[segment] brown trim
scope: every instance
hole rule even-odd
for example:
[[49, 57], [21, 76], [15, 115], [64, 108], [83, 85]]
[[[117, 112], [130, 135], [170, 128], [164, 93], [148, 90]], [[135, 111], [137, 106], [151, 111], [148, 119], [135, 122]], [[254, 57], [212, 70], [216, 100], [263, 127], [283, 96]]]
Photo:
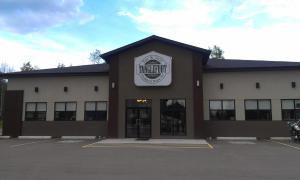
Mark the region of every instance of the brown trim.
[[29, 121], [25, 122], [23, 122], [22, 131], [22, 135], [27, 136], [102, 136], [106, 137], [107, 125], [106, 121]]
[[117, 138], [118, 136], [118, 116], [119, 96], [119, 90], [118, 86], [119, 76], [119, 62], [118, 56], [114, 56], [110, 59], [110, 63], [109, 82], [109, 106], [108, 111], [109, 109], [108, 115], [109, 113], [108, 120], [108, 131], [107, 133], [108, 137], [113, 138]]
[[203, 79], [202, 81], [203, 76], [202, 57], [200, 54], [193, 53], [193, 57], [192, 61], [193, 65], [193, 94], [194, 104], [193, 102], [194, 108], [194, 137], [197, 138], [203, 138], [204, 136], [204, 127], [203, 120], [204, 116], [203, 111]]
[[[252, 67], [245, 67], [227, 68], [210, 68], [208, 67], [204, 68], [204, 73], [209, 73], [226, 72], [236, 72], [259, 71], [278, 71], [295, 70], [300, 70], [300, 67], [298, 66], [292, 66], [290, 67]], [[226, 61], [225, 59], [224, 61]]]
[[15, 137], [20, 136], [22, 133], [22, 124], [23, 104], [23, 99], [24, 91], [18, 90], [20, 91], [6, 91], [5, 94], [4, 108], [3, 135]]
[[288, 137], [290, 136], [288, 127], [286, 123], [287, 122], [281, 121], [204, 121], [204, 124], [206, 132], [206, 137], [258, 137], [262, 138], [277, 137]]

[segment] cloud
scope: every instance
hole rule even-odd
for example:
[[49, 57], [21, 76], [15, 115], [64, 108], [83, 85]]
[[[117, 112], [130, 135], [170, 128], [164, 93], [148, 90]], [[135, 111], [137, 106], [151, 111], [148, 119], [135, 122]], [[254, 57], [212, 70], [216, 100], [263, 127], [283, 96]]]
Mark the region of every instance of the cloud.
[[[299, 13], [296, 15], [294, 11], [296, 8], [291, 6], [299, 7], [295, 0], [293, 5], [277, 0], [275, 4], [271, 4], [274, 1], [246, 0], [238, 4], [230, 4], [229, 1], [222, 0], [218, 1], [204, 1], [184, 0], [182, 5], [168, 11], [164, 10], [155, 9], [145, 6], [140, 6], [137, 12], [127, 11], [120, 11], [119, 15], [129, 17], [136, 25], [138, 30], [148, 33], [162, 36], [197, 46], [205, 48], [211, 47], [215, 44], [220, 46], [225, 52], [225, 58], [246, 59], [283, 60], [300, 61], [297, 44], [300, 42], [300, 23], [291, 21], [298, 19]], [[255, 16], [262, 13], [276, 19], [280, 19], [280, 21], [265, 21], [261, 27], [255, 27], [256, 20]], [[220, 27], [220, 20], [224, 20], [223, 25]], [[287, 12], [290, 7], [291, 12]], [[253, 3], [249, 5], [252, 1], [257, 3]]]
[[273, 1], [267, 0], [245, 0], [240, 4], [234, 8], [232, 16], [239, 19], [244, 19], [253, 18], [256, 16], [261, 15], [265, 15], [273, 19], [278, 20], [289, 20], [300, 21], [300, 15], [299, 11], [300, 5], [300, 1], [298, 0], [271, 0]]
[[79, 22], [79, 24], [83, 24], [88, 22], [94, 19], [94, 16], [81, 12], [80, 8], [83, 4], [83, 0], [51, 0], [47, 1], [35, 0], [0, 0], [0, 29], [7, 31], [16, 33], [23, 34], [40, 31], [47, 29], [47, 28], [60, 25], [68, 21], [72, 21], [74, 20]]

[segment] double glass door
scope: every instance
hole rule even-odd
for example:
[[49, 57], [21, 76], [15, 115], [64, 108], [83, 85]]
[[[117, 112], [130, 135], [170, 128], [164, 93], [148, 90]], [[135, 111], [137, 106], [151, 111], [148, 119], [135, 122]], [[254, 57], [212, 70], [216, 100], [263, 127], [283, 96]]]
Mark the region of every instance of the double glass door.
[[126, 137], [129, 138], [150, 138], [151, 136], [151, 106], [148, 104], [139, 104], [135, 106], [130, 106], [133, 105], [127, 102], [126, 113]]

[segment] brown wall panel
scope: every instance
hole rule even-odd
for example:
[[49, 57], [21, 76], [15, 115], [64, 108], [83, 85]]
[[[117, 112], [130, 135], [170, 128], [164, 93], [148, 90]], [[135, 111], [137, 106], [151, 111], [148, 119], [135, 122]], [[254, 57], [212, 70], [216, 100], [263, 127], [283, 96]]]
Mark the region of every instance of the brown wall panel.
[[203, 107], [203, 83], [202, 79], [203, 75], [202, 64], [202, 58], [200, 54], [195, 54], [194, 52], [193, 57], [193, 86], [194, 106], [194, 137], [197, 138], [203, 138], [204, 136], [204, 125], [203, 118], [204, 120]]
[[22, 135], [27, 136], [36, 136], [34, 135], [43, 136], [106, 136], [107, 125], [106, 122], [97, 122], [81, 121], [69, 122], [65, 121], [65, 122], [50, 121], [46, 122], [47, 121], [39, 122], [29, 122], [23, 121]]
[[289, 131], [286, 122], [280, 121], [205, 121], [204, 125], [205, 127], [205, 136], [208, 137], [263, 137], [288, 137], [289, 135]]
[[6, 91], [5, 93], [4, 108], [3, 121], [4, 119], [3, 126], [3, 135], [15, 137], [21, 135], [22, 123], [23, 100], [24, 91]]
[[[110, 63], [109, 82], [109, 107], [108, 112], [109, 110], [108, 121], [108, 137], [113, 138], [117, 138], [118, 136], [118, 115], [119, 91], [118, 93], [119, 85], [119, 61], [118, 56], [115, 56], [110, 59]], [[111, 85], [114, 84], [114, 87]]]

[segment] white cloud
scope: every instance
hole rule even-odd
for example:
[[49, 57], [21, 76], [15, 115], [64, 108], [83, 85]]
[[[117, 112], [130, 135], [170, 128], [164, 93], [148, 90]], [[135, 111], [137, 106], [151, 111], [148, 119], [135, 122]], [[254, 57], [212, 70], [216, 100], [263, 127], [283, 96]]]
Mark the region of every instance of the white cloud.
[[298, 0], [248, 0], [244, 0], [240, 5], [235, 8], [234, 7], [233, 16], [234, 17], [241, 19], [253, 18], [253, 16], [260, 15], [266, 15], [270, 17], [275, 19], [288, 20], [294, 20], [299, 21], [300, 19], [300, 15], [299, 11], [300, 5], [300, 1]]
[[94, 16], [80, 11], [80, 7], [84, 4], [82, 0], [51, 0], [47, 1], [35, 0], [0, 0], [0, 28], [7, 31], [16, 33], [23, 34], [34, 32], [41, 31], [50, 27], [56, 26], [60, 25], [69, 21], [75, 21], [79, 23], [79, 24], [83, 24], [93, 20]]
[[[215, 44], [224, 49], [226, 58], [245, 59], [287, 60], [296, 60], [300, 61], [300, 57], [298, 51], [298, 44], [300, 41], [299, 31], [300, 33], [300, 23], [293, 23], [290, 21], [282, 21], [274, 23], [266, 22], [266, 25], [258, 28], [254, 28], [255, 19], [251, 19], [256, 15], [262, 13], [267, 13], [269, 16], [278, 18], [285, 17], [289, 17], [289, 20], [294, 20], [298, 18], [299, 14], [295, 14], [295, 10], [298, 4], [296, 1], [289, 5], [279, 0], [272, 4], [273, 1], [262, 0], [262, 2], [254, 0], [251, 6], [249, 4], [253, 0], [247, 0], [237, 5], [229, 4], [224, 1], [203, 1], [185, 0], [183, 5], [168, 11], [164, 10], [154, 10], [148, 7], [140, 7], [137, 13], [120, 11], [120, 15], [127, 16], [133, 20], [136, 24], [138, 29], [145, 32], [162, 36], [201, 47], [206, 48]], [[231, 8], [235, 18], [245, 19], [244, 26], [228, 26], [218, 27], [214, 26], [215, 21], [223, 15], [222, 10]], [[290, 7], [291, 12], [287, 12]], [[232, 15], [228, 14], [229, 18]]]
[[74, 47], [71, 48], [67, 45], [59, 43], [47, 38], [35, 36], [33, 37], [30, 36], [26, 37], [27, 40], [23, 42], [21, 41], [13, 41], [9, 39], [0, 38], [0, 47], [1, 51], [0, 58], [0, 63], [6, 63], [9, 65], [14, 67], [17, 72], [24, 62], [30, 61], [32, 65], [37, 65], [40, 69], [49, 68], [53, 68], [57, 67], [58, 63], [62, 63], [67, 66], [72, 65], [76, 65], [91, 64], [88, 58], [90, 53], [96, 48], [100, 48], [101, 50], [105, 50], [110, 49], [103, 46], [100, 46], [96, 44], [88, 44], [83, 42], [77, 41], [75, 38], [73, 41], [80, 45], [74, 49]]

